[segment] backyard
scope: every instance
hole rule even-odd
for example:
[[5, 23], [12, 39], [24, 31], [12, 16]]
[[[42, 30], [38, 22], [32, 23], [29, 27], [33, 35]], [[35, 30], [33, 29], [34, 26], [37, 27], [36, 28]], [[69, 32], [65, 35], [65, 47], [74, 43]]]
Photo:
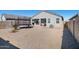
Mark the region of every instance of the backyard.
[[28, 48], [26, 49], [33, 48], [31, 49], [37, 48], [35, 49], [39, 49], [43, 48], [41, 49], [51, 48], [49, 49], [55, 48], [53, 49], [59, 48], [60, 49], [61, 48], [62, 40], [63, 32], [63, 28], [49, 28], [38, 26], [33, 27], [35, 28], [31, 28], [21, 29], [14, 33], [10, 32], [12, 31], [11, 27], [10, 29], [0, 29], [0, 36], [3, 40], [8, 41], [9, 41], [9, 43], [19, 48], [24, 48], [22, 49]]

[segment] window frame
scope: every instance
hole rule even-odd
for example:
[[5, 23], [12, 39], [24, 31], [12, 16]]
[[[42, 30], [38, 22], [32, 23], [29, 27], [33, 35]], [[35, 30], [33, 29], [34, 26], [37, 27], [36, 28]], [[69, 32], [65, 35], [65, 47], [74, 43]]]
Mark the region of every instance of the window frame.
[[48, 23], [51, 23], [51, 19], [49, 17], [48, 19]]
[[58, 18], [56, 18], [56, 23], [59, 24], [60, 23], [60, 19]]

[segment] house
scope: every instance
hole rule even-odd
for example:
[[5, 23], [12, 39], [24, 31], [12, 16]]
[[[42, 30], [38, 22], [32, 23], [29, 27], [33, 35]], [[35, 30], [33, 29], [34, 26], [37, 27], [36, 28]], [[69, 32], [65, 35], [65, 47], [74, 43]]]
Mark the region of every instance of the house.
[[19, 16], [11, 14], [1, 14], [0, 19], [1, 21], [5, 23], [5, 27], [8, 28], [9, 28], [16, 24], [16, 25], [20, 26], [18, 25], [27, 25], [31, 24], [30, 21], [30, 17], [23, 16]]
[[72, 34], [77, 40], [79, 43], [79, 15], [77, 14], [75, 15], [69, 19], [68, 26], [68, 28]]
[[63, 17], [55, 13], [50, 12], [46, 11], [41, 11], [43, 12], [40, 12], [37, 14], [31, 17], [31, 24], [35, 26], [36, 25], [38, 25], [48, 27], [53, 27], [58, 28], [63, 27], [63, 21], [64, 21]]
[[0, 19], [2, 21], [5, 23], [5, 27], [8, 28], [9, 28], [16, 24], [16, 25], [20, 26], [18, 25], [29, 25], [27, 26], [31, 25], [35, 26], [38, 25], [48, 27], [53, 27], [58, 28], [63, 27], [64, 23], [64, 21], [63, 17], [55, 13], [50, 12], [46, 11], [41, 11], [43, 12], [40, 12], [37, 14], [31, 17], [23, 16], [19, 16], [12, 14], [1, 14]]

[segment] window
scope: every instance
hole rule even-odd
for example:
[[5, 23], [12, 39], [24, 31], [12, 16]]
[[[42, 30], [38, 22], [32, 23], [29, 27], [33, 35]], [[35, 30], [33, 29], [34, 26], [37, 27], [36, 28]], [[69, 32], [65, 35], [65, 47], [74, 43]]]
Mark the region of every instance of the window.
[[59, 18], [56, 18], [56, 23], [59, 23]]
[[46, 18], [41, 18], [41, 23], [46, 23]]
[[48, 23], [50, 23], [50, 17], [48, 20]]
[[39, 24], [39, 19], [33, 19], [33, 20], [35, 24]]

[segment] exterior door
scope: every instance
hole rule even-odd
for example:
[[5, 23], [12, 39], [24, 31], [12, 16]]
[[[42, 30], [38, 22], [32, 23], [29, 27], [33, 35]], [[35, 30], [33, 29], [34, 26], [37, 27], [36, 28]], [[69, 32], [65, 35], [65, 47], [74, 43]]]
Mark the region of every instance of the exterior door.
[[42, 18], [41, 20], [41, 24], [42, 26], [46, 26], [46, 18]]

